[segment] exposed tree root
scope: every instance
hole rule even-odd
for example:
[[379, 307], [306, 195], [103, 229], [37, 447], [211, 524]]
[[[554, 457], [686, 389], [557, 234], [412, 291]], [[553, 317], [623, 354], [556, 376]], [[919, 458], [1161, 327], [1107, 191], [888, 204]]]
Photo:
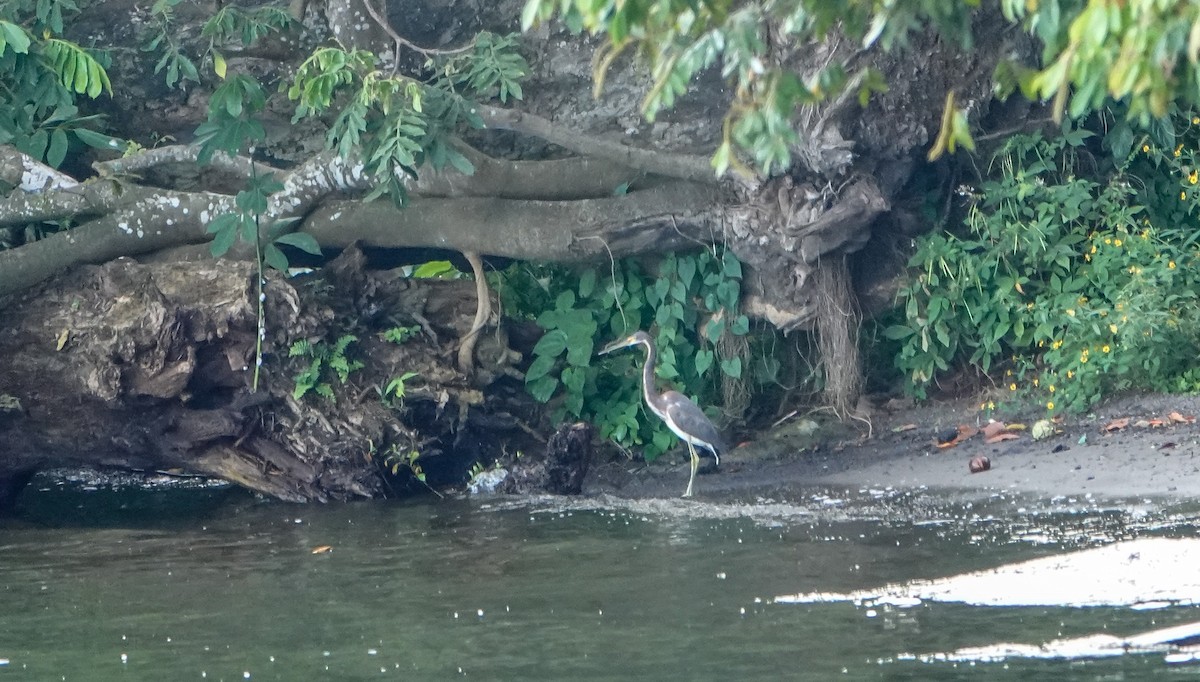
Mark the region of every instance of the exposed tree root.
[[825, 401], [840, 419], [850, 418], [855, 413], [863, 382], [858, 342], [858, 332], [861, 319], [854, 296], [846, 256], [836, 255], [821, 260], [813, 274], [816, 291], [816, 324], [820, 354], [824, 368], [825, 385], [824, 389]]
[[461, 339], [458, 354], [458, 367], [463, 374], [469, 377], [474, 376], [474, 352], [478, 336], [486, 325], [491, 314], [490, 294], [481, 260], [478, 254], [473, 252], [464, 252], [463, 254], [471, 265], [476, 285], [477, 303], [476, 313], [471, 328]]

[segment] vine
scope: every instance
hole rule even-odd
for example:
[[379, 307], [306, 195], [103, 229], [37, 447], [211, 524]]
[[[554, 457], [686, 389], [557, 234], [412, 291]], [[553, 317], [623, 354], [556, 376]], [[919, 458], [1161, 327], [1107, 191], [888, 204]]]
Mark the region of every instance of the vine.
[[729, 250], [667, 255], [649, 271], [635, 258], [616, 262], [610, 271], [518, 268], [511, 269], [496, 283], [508, 309], [534, 316], [545, 333], [533, 350], [533, 360], [526, 373], [526, 388], [536, 400], [554, 404], [554, 419], [583, 419], [596, 424], [602, 436], [625, 448], [638, 447], [649, 462], [676, 445], [677, 437], [659, 420], [642, 414], [641, 357], [632, 353], [598, 359], [595, 352], [604, 343], [641, 329], [653, 330], [659, 354], [657, 376], [706, 405], [720, 404], [722, 381], [744, 381], [746, 359], [737, 354], [723, 355], [721, 340], [725, 337], [743, 337], [750, 333], [749, 319], [739, 312], [741, 265]]

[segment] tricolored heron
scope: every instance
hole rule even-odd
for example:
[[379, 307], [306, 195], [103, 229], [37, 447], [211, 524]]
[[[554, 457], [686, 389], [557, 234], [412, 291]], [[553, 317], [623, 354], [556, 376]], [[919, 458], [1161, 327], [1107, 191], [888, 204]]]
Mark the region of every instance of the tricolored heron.
[[691, 497], [699, 461], [696, 446], [707, 450], [718, 464], [720, 453], [728, 450], [718, 430], [695, 402], [677, 391], [669, 390], [661, 394], [656, 393], [654, 386], [657, 354], [653, 340], [646, 332], [638, 331], [631, 335], [608, 345], [600, 351], [601, 355], [626, 347], [641, 345], [646, 349], [646, 359], [643, 369], [643, 395], [648, 408], [668, 425], [670, 429], [687, 444], [690, 455], [691, 471], [688, 486], [682, 497]]

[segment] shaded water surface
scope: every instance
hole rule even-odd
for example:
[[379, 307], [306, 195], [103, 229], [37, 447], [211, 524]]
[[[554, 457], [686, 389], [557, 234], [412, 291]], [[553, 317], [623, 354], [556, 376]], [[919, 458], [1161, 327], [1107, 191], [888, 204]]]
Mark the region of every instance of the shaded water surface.
[[1164, 509], [1145, 501], [1104, 508], [1082, 498], [1035, 502], [1000, 495], [968, 502], [930, 493], [813, 490], [773, 499], [704, 501], [587, 499], [432, 500], [422, 504], [370, 503], [302, 507], [260, 502], [232, 490], [203, 489], [171, 492], [33, 491], [25, 496], [23, 516], [0, 522], [0, 680], [246, 680], [494, 679], [887, 680], [1014, 679], [1121, 680], [1200, 677], [1200, 667], [1167, 664], [1162, 655], [1131, 655], [1108, 659], [965, 663], [931, 662], [922, 655], [1007, 641], [1034, 643], [1101, 632], [1123, 635], [1200, 618], [1194, 606], [1159, 609], [1028, 607], [1003, 609], [927, 603], [905, 609], [838, 603], [774, 604], [774, 595], [814, 591], [851, 591], [909, 579], [946, 576], [1130, 537], [1194, 537], [1200, 514], [1189, 508]]

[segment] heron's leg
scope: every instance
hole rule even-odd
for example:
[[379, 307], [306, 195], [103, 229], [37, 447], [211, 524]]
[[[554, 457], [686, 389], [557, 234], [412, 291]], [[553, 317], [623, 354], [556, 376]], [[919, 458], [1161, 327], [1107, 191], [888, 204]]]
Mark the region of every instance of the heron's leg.
[[686, 490], [682, 497], [687, 498], [691, 497], [693, 493], [693, 484], [698, 469], [699, 459], [694, 447], [689, 441], [687, 443], [690, 455], [690, 473], [689, 482]]

